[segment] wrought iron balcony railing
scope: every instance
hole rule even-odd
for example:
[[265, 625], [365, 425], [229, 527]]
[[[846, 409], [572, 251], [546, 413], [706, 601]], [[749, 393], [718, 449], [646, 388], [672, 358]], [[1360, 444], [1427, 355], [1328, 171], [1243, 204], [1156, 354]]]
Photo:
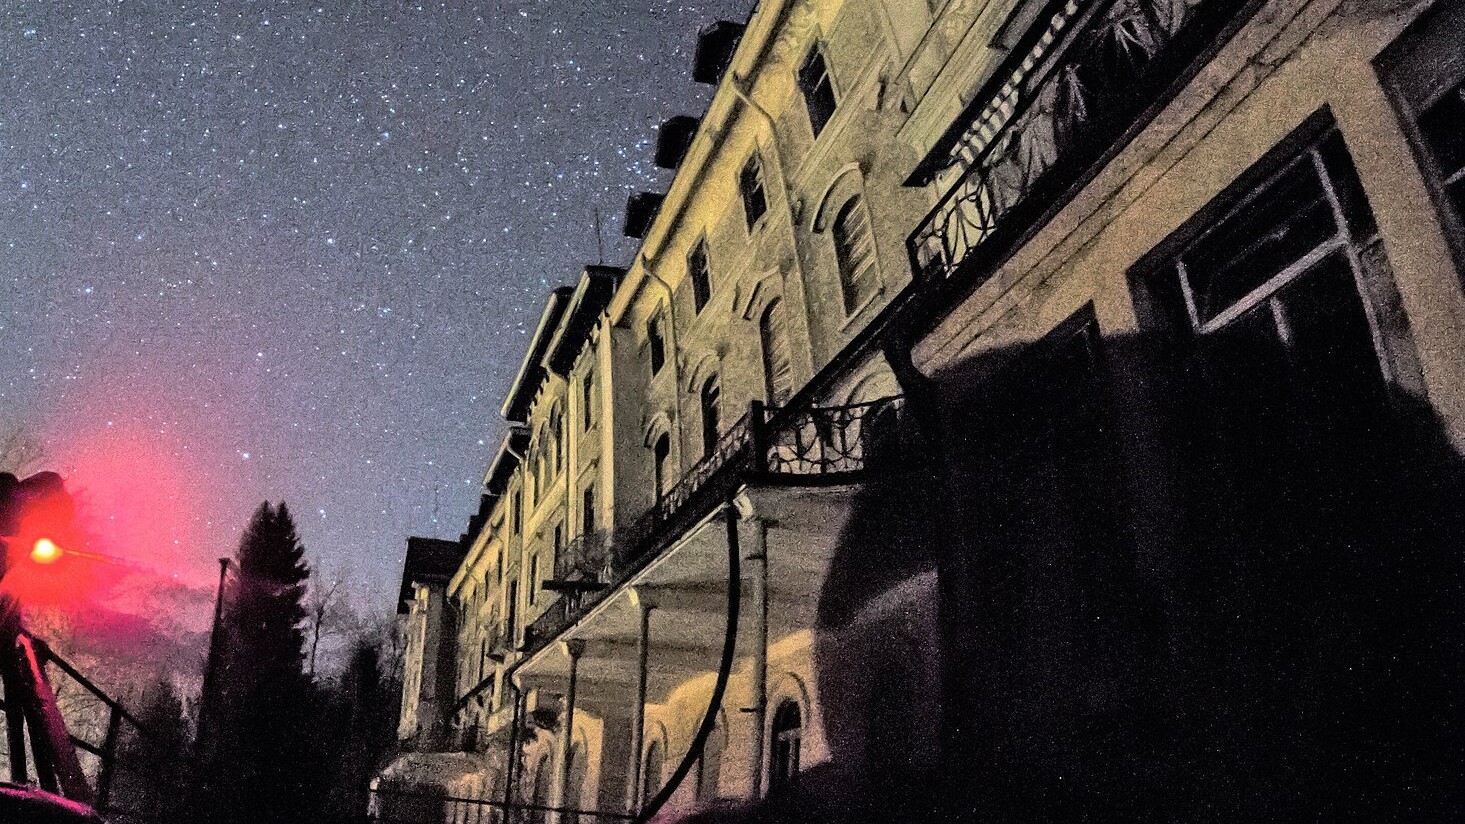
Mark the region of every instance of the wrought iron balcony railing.
[[903, 406], [904, 398], [893, 397], [847, 406], [790, 410], [768, 434], [764, 447], [764, 471], [774, 476], [822, 476], [835, 479], [865, 470], [873, 464], [895, 436], [895, 420]]
[[710, 453], [695, 465], [640, 518], [611, 532], [583, 536], [566, 547], [556, 561], [556, 580], [549, 588], [562, 592], [527, 628], [525, 650], [532, 652], [541, 649], [623, 583], [680, 534], [691, 528], [746, 480], [762, 478], [787, 483], [822, 483], [851, 481], [874, 464], [893, 438], [904, 398], [896, 397], [838, 407], [770, 409], [757, 402], [720, 438]]
[[937, 281], [955, 277], [965, 264], [988, 262], [1011, 244], [1151, 112], [1191, 76], [1208, 46], [1212, 46], [1246, 0], [1053, 0], [1019, 42], [1011, 54], [917, 170], [913, 182], [925, 183], [958, 169], [956, 181], [907, 240], [913, 269], [919, 279]]

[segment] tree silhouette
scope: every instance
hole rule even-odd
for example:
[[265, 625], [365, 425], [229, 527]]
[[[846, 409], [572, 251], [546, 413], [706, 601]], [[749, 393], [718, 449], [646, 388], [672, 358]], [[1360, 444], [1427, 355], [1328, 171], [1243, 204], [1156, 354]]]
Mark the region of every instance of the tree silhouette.
[[200, 745], [199, 809], [207, 812], [209, 821], [299, 821], [311, 818], [319, 796], [320, 743], [313, 734], [318, 701], [312, 681], [304, 669], [305, 592], [309, 571], [295, 525], [284, 502], [273, 508], [267, 501], [256, 510], [241, 540], [223, 614], [214, 695], [206, 696], [201, 725], [208, 728], [208, 740]]

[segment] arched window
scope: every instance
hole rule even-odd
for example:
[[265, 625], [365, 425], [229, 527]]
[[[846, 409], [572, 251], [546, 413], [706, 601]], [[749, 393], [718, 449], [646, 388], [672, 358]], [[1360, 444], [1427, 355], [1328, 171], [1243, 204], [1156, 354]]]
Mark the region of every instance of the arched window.
[[715, 450], [719, 435], [720, 417], [720, 387], [718, 376], [714, 374], [705, 381], [700, 392], [700, 406], [702, 422], [703, 457], [709, 457]]
[[775, 299], [765, 308], [759, 320], [759, 326], [767, 400], [770, 405], [778, 406], [786, 403], [792, 394], [791, 360], [781, 302]]
[[772, 725], [769, 785], [770, 792], [777, 792], [796, 783], [800, 768], [800, 755], [802, 736], [802, 717], [798, 704], [789, 699], [780, 704], [774, 714]]
[[720, 723], [708, 736], [697, 764], [696, 800], [700, 803], [707, 803], [715, 800], [718, 796], [722, 754], [724, 749], [726, 732]]
[[832, 224], [832, 231], [839, 270], [844, 307], [847, 313], [855, 311], [872, 294], [875, 283], [874, 249], [868, 214], [861, 197], [854, 194], [839, 210]]
[[643, 764], [641, 795], [641, 805], [643, 806], [651, 800], [661, 788], [664, 754], [660, 741], [653, 741], [647, 751]]
[[661, 433], [654, 442], [653, 451], [654, 493], [658, 498], [665, 493], [670, 469], [669, 465], [670, 445], [670, 439], [668, 433]]

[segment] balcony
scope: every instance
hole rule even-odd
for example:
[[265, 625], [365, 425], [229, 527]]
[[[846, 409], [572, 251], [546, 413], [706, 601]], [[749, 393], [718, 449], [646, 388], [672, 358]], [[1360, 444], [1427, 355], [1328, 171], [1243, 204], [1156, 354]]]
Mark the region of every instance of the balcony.
[[893, 397], [864, 403], [835, 407], [771, 409], [757, 402], [722, 435], [711, 453], [696, 464], [638, 520], [608, 533], [592, 533], [571, 543], [556, 561], [555, 580], [545, 586], [563, 594], [527, 627], [525, 649], [530, 655], [544, 647], [722, 503], [746, 482], [792, 485], [824, 485], [856, 482], [888, 452], [905, 399]]
[[908, 239], [908, 250], [917, 279], [928, 282], [970, 277], [981, 283], [1029, 228], [1040, 224], [1111, 153], [1126, 143], [1197, 71], [1207, 53], [1224, 42], [1224, 33], [1250, 0], [1055, 0], [1043, 11], [987, 83], [913, 174], [910, 183], [920, 185], [950, 178], [950, 188]]

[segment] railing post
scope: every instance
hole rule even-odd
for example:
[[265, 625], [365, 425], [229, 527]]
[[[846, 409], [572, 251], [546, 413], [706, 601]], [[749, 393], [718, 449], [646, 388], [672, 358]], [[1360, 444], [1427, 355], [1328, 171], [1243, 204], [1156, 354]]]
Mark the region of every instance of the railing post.
[[766, 474], [768, 470], [768, 446], [769, 442], [767, 428], [767, 408], [764, 402], [760, 400], [752, 400], [750, 404], [749, 417], [753, 457], [753, 463], [752, 470], [758, 474]]
[[98, 809], [104, 812], [108, 809], [113, 778], [117, 744], [120, 729], [121, 713], [117, 704], [110, 707], [108, 724], [100, 756], [101, 762], [98, 778]]

